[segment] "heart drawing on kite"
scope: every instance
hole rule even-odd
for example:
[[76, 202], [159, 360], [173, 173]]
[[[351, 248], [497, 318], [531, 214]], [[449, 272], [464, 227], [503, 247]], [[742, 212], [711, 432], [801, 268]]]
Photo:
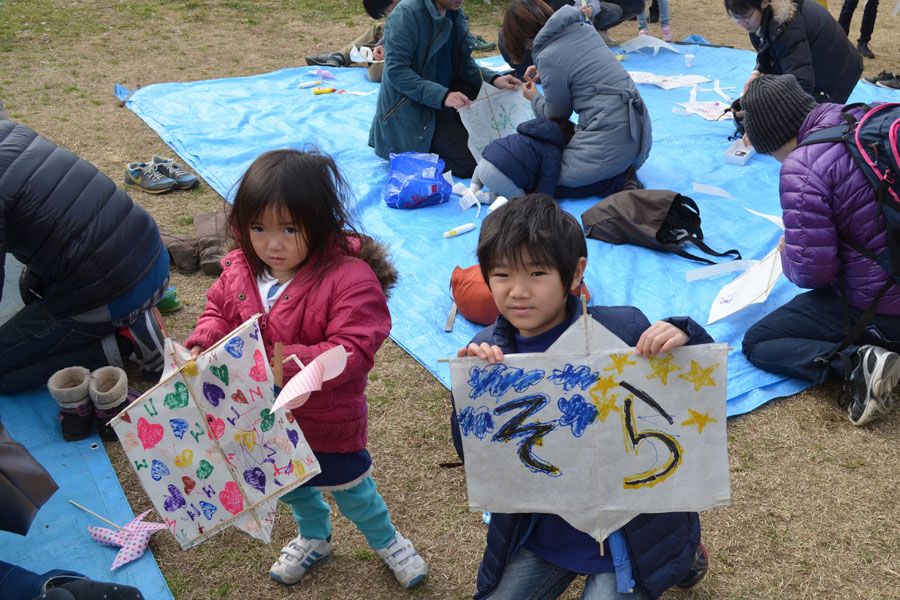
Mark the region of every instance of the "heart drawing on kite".
[[241, 512], [243, 508], [243, 499], [240, 491], [237, 485], [232, 481], [228, 481], [225, 485], [223, 490], [219, 494], [219, 500], [222, 506], [230, 513], [235, 515]]
[[151, 478], [156, 481], [160, 481], [164, 476], [168, 476], [170, 473], [170, 471], [166, 464], [154, 458], [151, 465]]
[[164, 436], [164, 430], [162, 426], [158, 424], [151, 424], [143, 417], [138, 419], [137, 434], [145, 450], [155, 447], [161, 441]]
[[164, 405], [171, 410], [187, 406], [189, 401], [189, 394], [187, 386], [181, 382], [175, 382], [175, 392], [167, 394], [164, 400]]
[[243, 474], [245, 481], [260, 492], [265, 494], [266, 477], [264, 472], [258, 467], [254, 467], [251, 469], [245, 470]]
[[203, 394], [212, 407], [217, 407], [221, 400], [225, 399], [225, 393], [223, 389], [215, 384], [207, 382], [204, 382], [202, 388]]
[[189, 427], [187, 420], [177, 418], [175, 419], [170, 419], [169, 423], [174, 435], [179, 439], [182, 439], [184, 435], [187, 431]]
[[257, 349], [254, 353], [254, 359], [255, 365], [250, 370], [250, 376], [254, 381], [263, 382], [267, 381], [266, 362], [261, 351]]
[[240, 389], [231, 395], [232, 400], [237, 403], [248, 404], [248, 402], [243, 392]]
[[164, 507], [166, 511], [173, 512], [178, 509], [186, 506], [186, 501], [179, 490], [175, 485], [169, 484], [168, 486], [168, 490], [171, 496], [164, 495]]
[[229, 383], [229, 373], [227, 365], [223, 364], [219, 366], [213, 365], [209, 367], [210, 372], [227, 386]]
[[225, 345], [225, 350], [232, 356], [237, 359], [241, 358], [243, 354], [242, 350], [244, 345], [244, 341], [239, 337], [235, 337], [228, 341]]
[[224, 436], [225, 430], [225, 426], [224, 421], [220, 418], [216, 418], [212, 415], [207, 415], [208, 431], [211, 439], [216, 440]]

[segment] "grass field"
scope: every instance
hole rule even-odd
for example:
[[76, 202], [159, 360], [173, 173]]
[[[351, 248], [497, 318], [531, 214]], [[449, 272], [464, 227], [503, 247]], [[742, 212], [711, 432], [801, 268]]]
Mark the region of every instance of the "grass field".
[[[337, 50], [371, 24], [356, 0], [0, 0], [0, 96], [11, 116], [89, 161], [118, 182], [126, 162], [173, 154], [151, 129], [113, 97], [114, 83], [133, 88], [153, 83], [242, 76], [302, 65], [304, 55]], [[779, 400], [728, 423], [733, 505], [703, 513], [704, 538], [713, 562], [708, 579], [692, 592], [668, 592], [667, 598], [699, 599], [842, 598], [900, 599], [900, 418], [896, 415], [863, 430], [852, 427], [835, 401], [836, 387], [818, 386], [792, 398]], [[287, 511], [279, 514], [272, 546], [265, 546], [242, 533], [230, 530], [185, 553], [167, 533], [154, 536], [151, 547], [177, 600], [216, 598], [259, 600], [299, 597], [317, 599], [470, 598], [486, 532], [480, 516], [467, 511], [464, 470], [441, 468], [438, 463], [456, 460], [449, 434], [447, 392], [437, 381], [391, 341], [380, 350], [370, 382], [370, 449], [375, 460], [375, 477], [397, 524], [431, 565], [430, 579], [412, 591], [403, 591], [346, 518], [334, 516], [335, 556], [292, 589], [271, 581], [265, 573], [284, 542], [295, 535], [296, 527]], [[694, 32], [714, 43], [750, 48], [746, 34], [728, 19], [719, 0], [671, 0], [672, 26], [677, 40]], [[190, 234], [192, 214], [221, 207], [224, 201], [205, 184], [198, 189], [156, 197], [137, 192], [130, 195], [169, 230]], [[200, 274], [172, 274], [185, 310], [166, 320], [172, 336], [182, 341], [192, 329], [212, 279]], [[866, 75], [900, 67], [900, 18], [891, 18], [892, 0], [883, 5], [871, 46], [878, 58], [866, 61]], [[473, 0], [464, 5], [473, 31], [494, 40], [506, 2]], [[117, 443], [106, 446], [135, 514], [151, 507]], [[613, 37], [624, 41], [637, 33], [635, 22], [613, 29]], [[858, 8], [851, 35], [855, 40], [863, 7]], [[579, 585], [564, 597], [577, 598]], [[829, 7], [836, 17], [840, 5]]]

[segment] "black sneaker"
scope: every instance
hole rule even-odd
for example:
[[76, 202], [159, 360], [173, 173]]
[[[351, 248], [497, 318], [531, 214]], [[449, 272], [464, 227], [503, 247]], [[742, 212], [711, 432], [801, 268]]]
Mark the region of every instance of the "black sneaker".
[[340, 53], [331, 53], [327, 54], [306, 56], [305, 59], [308, 66], [341, 67], [344, 65], [344, 56]]
[[861, 55], [865, 58], [871, 59], [875, 58], [875, 54], [868, 48], [867, 42], [859, 42], [857, 45], [857, 49]]
[[850, 375], [850, 387], [852, 395], [847, 406], [848, 415], [852, 423], [857, 426], [862, 426], [888, 413], [893, 407], [892, 390], [900, 379], [900, 355], [876, 346], [866, 345], [856, 350], [859, 363]]
[[876, 86], [891, 89], [900, 90], [900, 77], [896, 77], [888, 80], [883, 80], [876, 82]]
[[686, 576], [677, 586], [683, 589], [687, 589], [697, 586], [705, 577], [709, 570], [709, 559], [707, 551], [703, 543], [700, 542], [695, 552], [690, 570]]
[[894, 73], [890, 71], [883, 71], [875, 76], [863, 77], [862, 80], [867, 83], [875, 85], [880, 81], [887, 81], [895, 79], [896, 77]]

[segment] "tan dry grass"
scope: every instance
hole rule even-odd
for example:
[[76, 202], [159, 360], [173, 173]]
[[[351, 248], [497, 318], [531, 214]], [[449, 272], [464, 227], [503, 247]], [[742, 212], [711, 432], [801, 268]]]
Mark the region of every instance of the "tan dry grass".
[[[0, 95], [12, 116], [85, 158], [118, 181], [125, 162], [172, 152], [137, 116], [117, 104], [111, 90], [116, 82], [132, 87], [153, 83], [248, 75], [302, 64], [303, 55], [333, 50], [369, 26], [357, 2], [193, 1], [0, 0], [0, 20], [19, 23], [21, 14], [39, 15], [17, 30], [12, 51], [0, 53]], [[706, 599], [833, 598], [900, 598], [899, 417], [894, 416], [869, 428], [854, 429], [834, 402], [836, 388], [820, 386], [729, 421], [729, 450], [732, 473], [733, 506], [703, 513], [704, 538], [714, 563], [709, 577], [695, 592], [669, 592], [666, 597]], [[449, 599], [470, 597], [486, 531], [478, 515], [467, 512], [464, 470], [438, 468], [438, 463], [456, 460], [449, 437], [446, 389], [396, 345], [388, 341], [378, 354], [370, 385], [371, 443], [376, 479], [397, 524], [431, 565], [431, 578], [411, 592], [402, 591], [353, 526], [343, 516], [334, 516], [335, 557], [292, 589], [272, 582], [265, 574], [283, 542], [295, 535], [295, 526], [288, 512], [279, 513], [272, 546], [266, 546], [231, 529], [190, 551], [182, 553], [169, 535], [155, 535], [151, 547], [178, 600], [224, 597], [251, 600], [296, 597], [335, 599], [418, 597]], [[713, 0], [673, 0], [672, 25], [677, 38], [696, 32], [713, 42], [750, 48], [745, 33], [726, 20], [720, 2]], [[167, 229], [189, 233], [192, 214], [221, 207], [222, 200], [204, 184], [199, 190], [156, 197], [137, 192], [131, 195]], [[173, 337], [184, 340], [203, 306], [210, 277], [172, 273], [186, 309], [166, 321]], [[879, 58], [866, 62], [866, 74], [900, 68], [899, 20], [888, 17], [891, 6], [884, 5], [871, 46]], [[135, 513], [151, 507], [119, 445], [106, 446]], [[472, 29], [492, 40], [504, 5], [496, 1], [492, 7], [473, 6]], [[635, 23], [614, 29], [613, 36], [623, 41], [636, 33]], [[577, 598], [577, 585], [565, 598]], [[858, 30], [861, 6], [852, 27]]]

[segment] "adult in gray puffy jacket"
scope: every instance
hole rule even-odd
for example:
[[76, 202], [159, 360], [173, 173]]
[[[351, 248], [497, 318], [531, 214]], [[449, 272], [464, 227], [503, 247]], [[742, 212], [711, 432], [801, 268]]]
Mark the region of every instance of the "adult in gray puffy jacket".
[[[523, 93], [530, 101], [535, 115], [540, 118], [568, 117], [574, 111], [578, 117], [575, 134], [563, 152], [560, 179], [560, 186], [575, 188], [614, 178], [632, 167], [639, 168], [649, 155], [651, 144], [651, 123], [649, 113], [633, 81], [591, 25], [584, 22], [581, 11], [573, 6], [564, 6], [554, 13], [551, 7], [541, 0], [510, 0], [503, 23], [504, 40], [514, 60], [521, 59], [526, 49], [531, 48], [535, 65], [526, 70], [526, 84]], [[539, 93], [534, 84], [539, 77], [544, 93]]]
[[[819, 383], [831, 377], [846, 377], [849, 415], [852, 422], [860, 426], [886, 413], [892, 406], [891, 390], [900, 378], [900, 356], [893, 352], [900, 341], [900, 285], [890, 285], [877, 305], [876, 312], [861, 336], [837, 356], [833, 356], [846, 336], [843, 295], [848, 301], [852, 322], [858, 320], [890, 278], [885, 270], [854, 247], [859, 247], [877, 255], [889, 249], [884, 220], [874, 197], [874, 190], [843, 143], [819, 143], [797, 147], [813, 132], [843, 123], [840, 104], [819, 104], [800, 87], [793, 75], [763, 75], [751, 81], [741, 103], [745, 130], [754, 148], [762, 154], [771, 154], [782, 163], [779, 189], [785, 227], [780, 247], [784, 275], [798, 286], [809, 289], [750, 327], [743, 340], [743, 351], [750, 362], [761, 369]], [[863, 113], [858, 109], [850, 109], [857, 120]]]
[[[78, 364], [92, 370], [108, 364], [121, 365], [121, 356], [133, 353], [147, 372], [161, 372], [162, 358], [158, 325], [148, 312], [161, 297], [168, 283], [169, 259], [153, 219], [95, 167], [24, 126], [0, 117], [0, 287], [3, 281], [3, 260], [8, 252], [27, 267], [22, 293], [27, 305], [0, 327], [0, 393], [12, 393], [42, 386], [55, 371]], [[116, 336], [118, 329], [125, 327], [128, 334]]]
[[757, 63], [750, 80], [761, 74], [793, 74], [802, 88], [819, 102], [845, 103], [862, 74], [863, 62], [861, 55], [848, 39], [844, 30], [825, 8], [813, 0], [724, 0], [725, 7], [731, 18], [750, 34], [750, 40], [757, 52]]

